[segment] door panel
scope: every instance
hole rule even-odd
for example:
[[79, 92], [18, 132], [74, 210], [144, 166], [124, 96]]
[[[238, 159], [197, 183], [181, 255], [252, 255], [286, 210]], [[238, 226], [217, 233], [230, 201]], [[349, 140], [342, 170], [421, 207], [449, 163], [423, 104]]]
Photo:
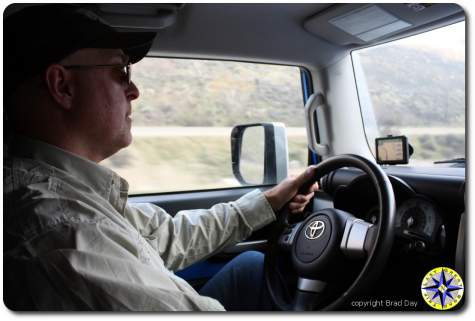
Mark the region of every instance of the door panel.
[[[136, 203], [152, 203], [164, 209], [171, 215], [175, 215], [178, 211], [183, 210], [206, 208], [209, 208], [218, 203], [234, 201], [249, 192], [255, 189], [257, 187], [245, 187], [241, 188], [223, 189], [216, 190], [200, 191], [169, 193], [165, 193], [157, 195], [137, 196], [130, 196], [129, 202]], [[259, 188], [263, 191], [271, 187], [269, 186]]]

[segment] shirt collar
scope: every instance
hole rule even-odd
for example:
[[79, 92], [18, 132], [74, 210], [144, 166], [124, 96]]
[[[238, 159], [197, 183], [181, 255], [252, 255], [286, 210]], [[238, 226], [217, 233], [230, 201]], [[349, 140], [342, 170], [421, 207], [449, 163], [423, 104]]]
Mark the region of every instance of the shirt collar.
[[22, 136], [16, 136], [10, 143], [11, 154], [15, 156], [29, 158], [42, 162], [68, 174], [91, 187], [97, 193], [112, 203], [116, 203], [119, 195], [127, 194], [128, 188], [128, 182], [113, 171], [103, 166], [53, 145], [47, 143]]

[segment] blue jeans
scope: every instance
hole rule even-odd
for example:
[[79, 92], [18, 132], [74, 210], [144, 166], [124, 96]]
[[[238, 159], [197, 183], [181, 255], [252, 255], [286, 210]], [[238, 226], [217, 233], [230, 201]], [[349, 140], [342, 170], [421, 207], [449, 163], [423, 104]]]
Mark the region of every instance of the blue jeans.
[[199, 294], [211, 297], [217, 300], [229, 311], [266, 311], [273, 310], [273, 304], [265, 284], [264, 273], [264, 254], [256, 251], [248, 251], [239, 255], [228, 263], [202, 287]]

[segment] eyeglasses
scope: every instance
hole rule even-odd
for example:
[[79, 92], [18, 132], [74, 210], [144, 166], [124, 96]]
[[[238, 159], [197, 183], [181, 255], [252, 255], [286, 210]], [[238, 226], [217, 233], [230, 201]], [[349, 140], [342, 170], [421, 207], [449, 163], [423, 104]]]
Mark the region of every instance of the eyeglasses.
[[81, 69], [100, 68], [116, 68], [120, 70], [127, 84], [130, 85], [131, 83], [131, 66], [130, 62], [125, 64], [111, 64], [89, 65], [63, 65], [64, 68], [69, 69]]

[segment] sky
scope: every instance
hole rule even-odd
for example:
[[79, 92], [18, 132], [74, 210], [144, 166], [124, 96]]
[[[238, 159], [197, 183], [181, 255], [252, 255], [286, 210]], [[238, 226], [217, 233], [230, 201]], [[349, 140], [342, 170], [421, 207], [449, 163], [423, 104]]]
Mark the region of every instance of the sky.
[[465, 22], [460, 22], [448, 26], [414, 36], [399, 40], [398, 45], [406, 46], [423, 50], [433, 51], [437, 51], [449, 58], [460, 60], [465, 58]]

